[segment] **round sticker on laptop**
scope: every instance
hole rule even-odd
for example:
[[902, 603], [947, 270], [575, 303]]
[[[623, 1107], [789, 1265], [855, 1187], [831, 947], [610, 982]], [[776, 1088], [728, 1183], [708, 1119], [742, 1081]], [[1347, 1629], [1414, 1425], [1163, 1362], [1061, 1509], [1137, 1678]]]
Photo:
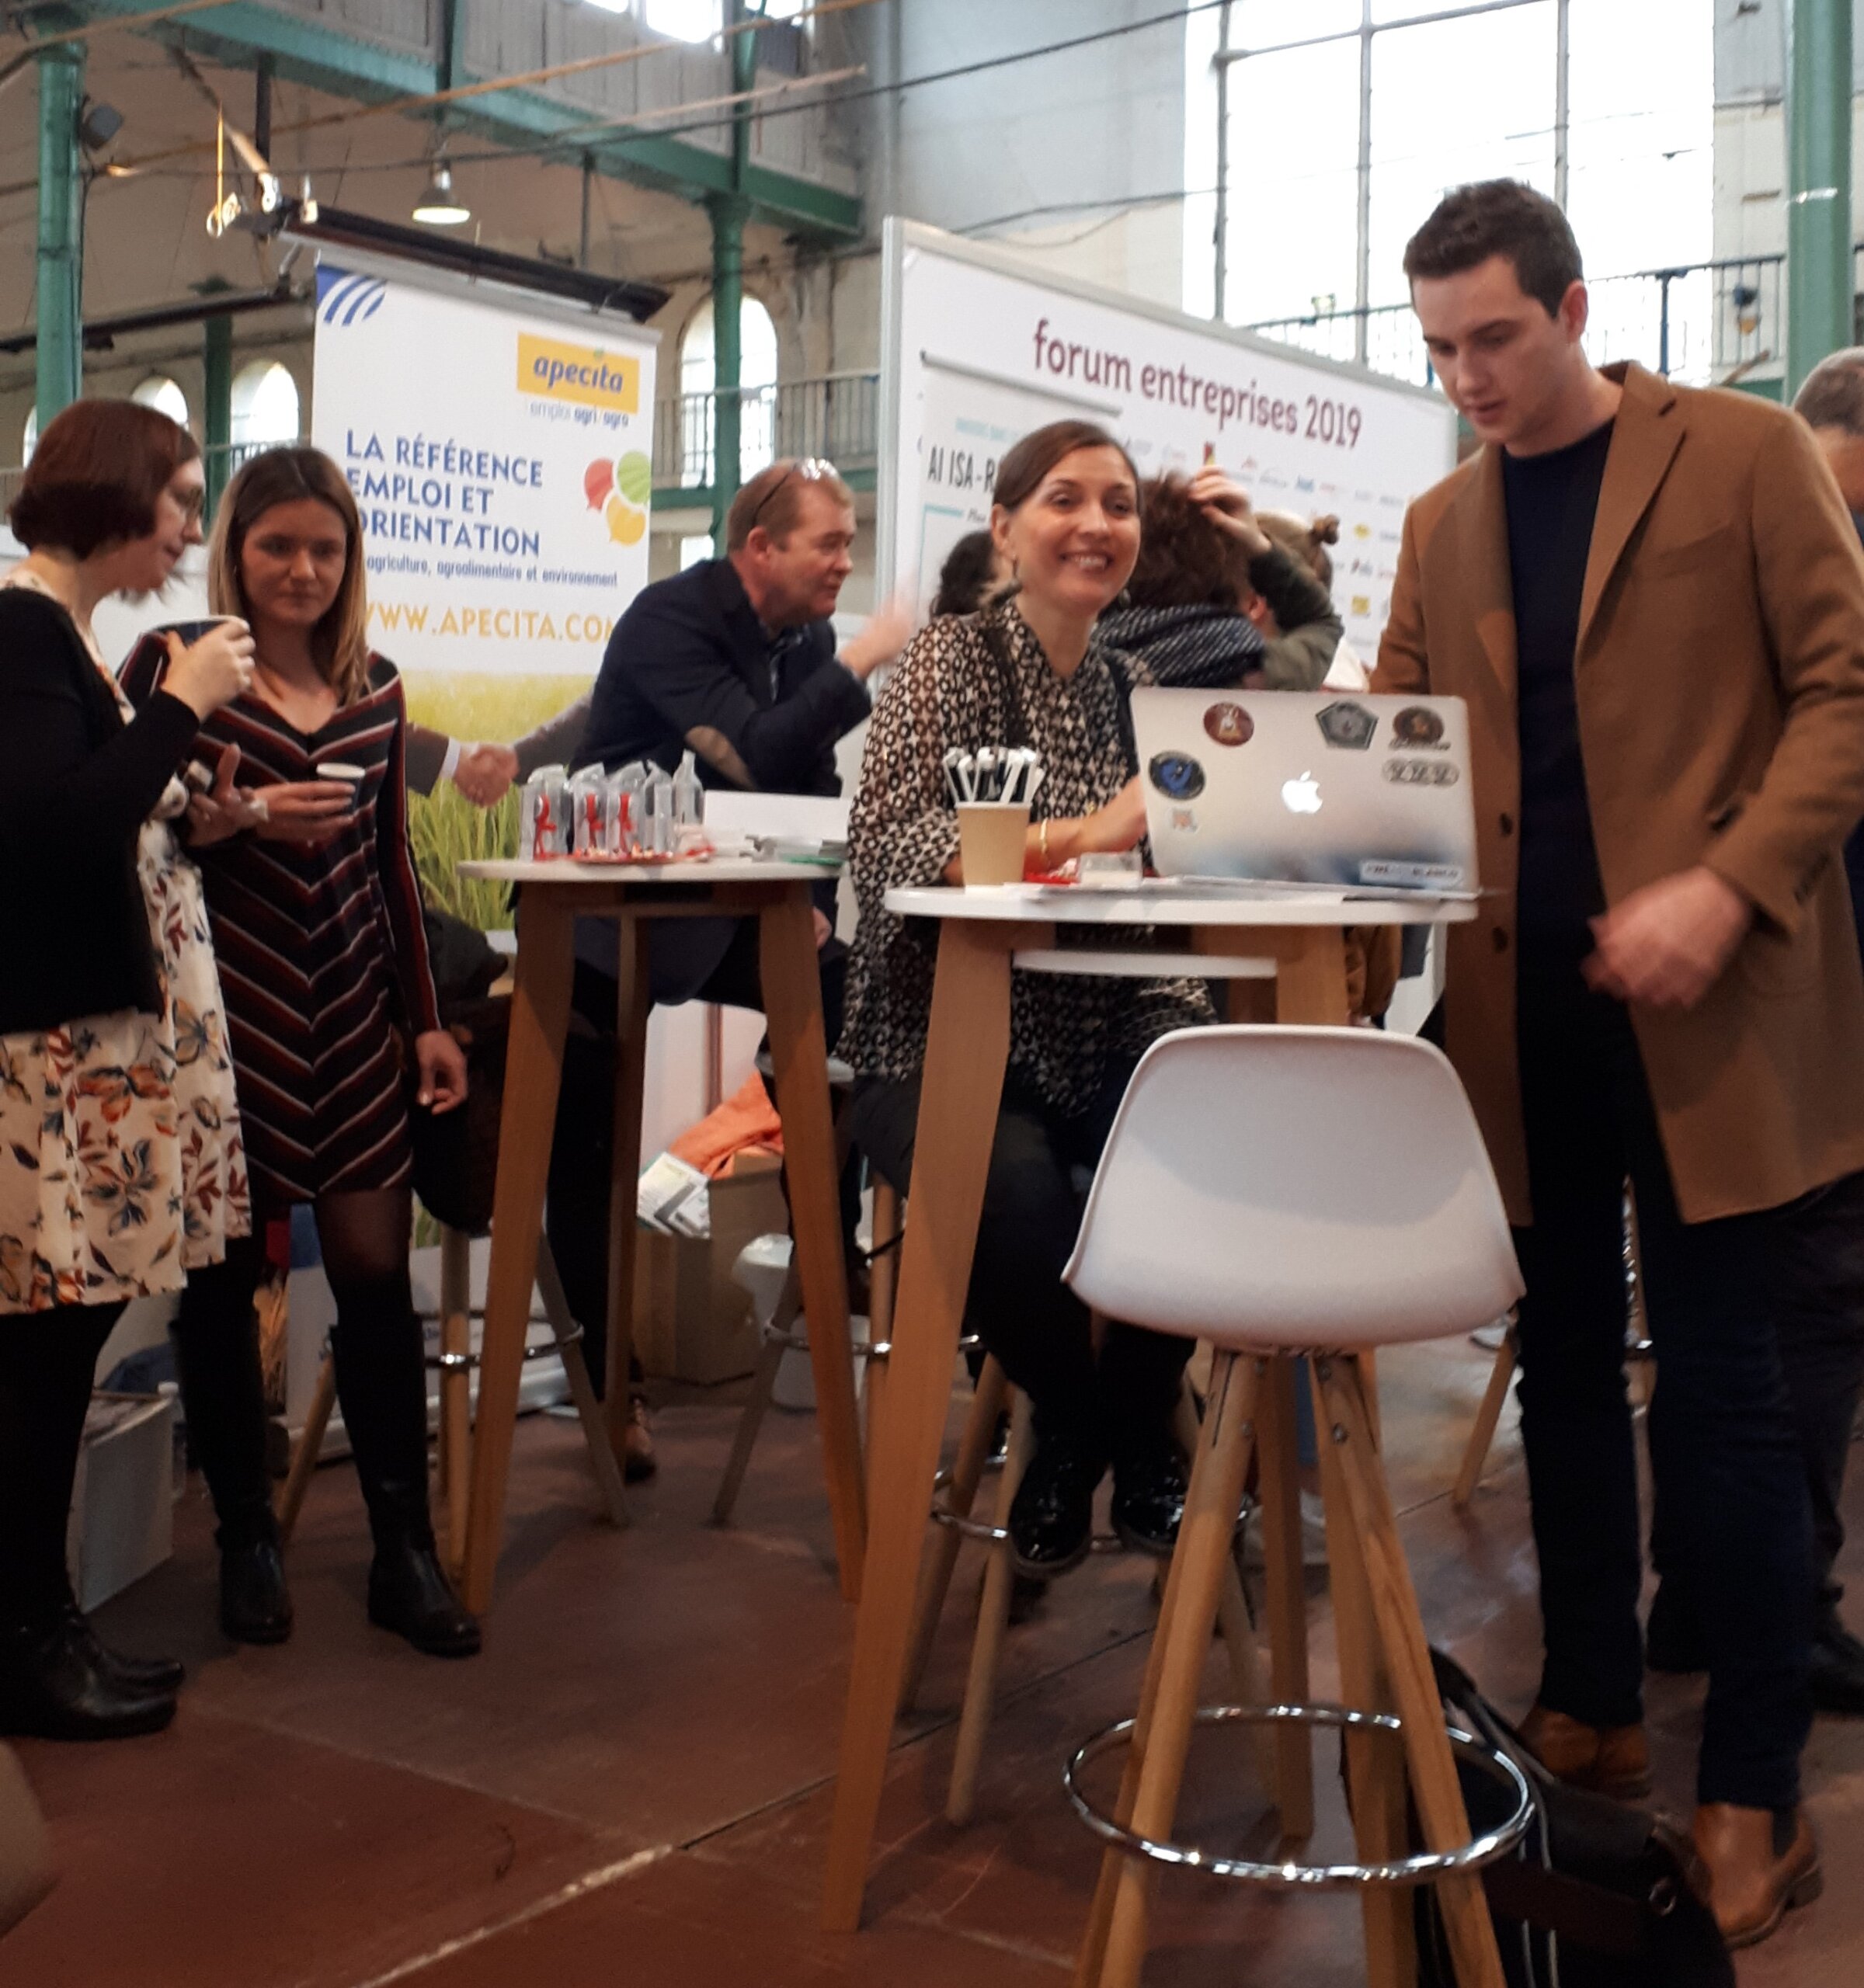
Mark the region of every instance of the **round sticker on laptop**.
[[1443, 721], [1437, 713], [1424, 707], [1407, 707], [1399, 711], [1392, 719], [1391, 742], [1393, 748], [1428, 749], [1442, 745], [1445, 729]]
[[1179, 752], [1163, 752], [1153, 756], [1147, 770], [1153, 787], [1170, 800], [1180, 801], [1191, 801], [1203, 791], [1205, 784], [1205, 770], [1195, 759]]
[[1226, 747], [1239, 747], [1250, 742], [1255, 728], [1252, 717], [1240, 705], [1233, 702], [1222, 701], [1212, 704], [1204, 714], [1203, 724], [1206, 733], [1216, 744]]

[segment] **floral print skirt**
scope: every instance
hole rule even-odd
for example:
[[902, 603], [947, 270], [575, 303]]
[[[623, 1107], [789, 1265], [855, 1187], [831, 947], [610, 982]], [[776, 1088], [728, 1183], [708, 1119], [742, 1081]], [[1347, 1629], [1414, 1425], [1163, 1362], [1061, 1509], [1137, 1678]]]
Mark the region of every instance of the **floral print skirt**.
[[187, 1271], [223, 1259], [228, 1240], [250, 1232], [249, 1194], [224, 1016], [199, 876], [163, 820], [151, 819], [141, 829], [137, 857], [163, 990], [160, 1015], [128, 1011], [77, 1020], [48, 1030], [0, 1035], [0, 1313], [38, 1312], [59, 1305], [96, 1304], [179, 1289]]

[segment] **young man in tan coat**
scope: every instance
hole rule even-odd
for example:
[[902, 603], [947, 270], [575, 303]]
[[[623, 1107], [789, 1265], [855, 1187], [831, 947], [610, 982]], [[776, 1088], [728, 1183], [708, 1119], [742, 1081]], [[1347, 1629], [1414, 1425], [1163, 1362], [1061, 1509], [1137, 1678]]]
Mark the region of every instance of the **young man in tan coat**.
[[1451, 937], [1445, 1028], [1515, 1222], [1525, 1274], [1521, 1400], [1546, 1634], [1542, 1687], [1523, 1733], [1554, 1772], [1623, 1795], [1648, 1786], [1637, 1611], [1641, 1560], [1632, 1430], [1624, 1385], [1621, 1195], [1632, 1184], [1660, 1377], [1649, 1427], [1671, 1554], [1701, 1614], [1710, 1668], [1694, 1827], [1724, 1932], [1738, 1943], [1761, 1938], [1818, 1887], [1817, 1847], [1799, 1807], [1798, 1757], [1807, 1733], [1812, 1576], [1809, 1509], [1772, 1319], [1785, 1206], [1864, 1166], [1864, 988], [1838, 847], [1864, 808], [1864, 554], [1806, 428], [1783, 410], [1737, 394], [1681, 390], [1633, 366], [1594, 370], [1581, 349], [1588, 308], [1577, 248], [1558, 207], [1525, 186], [1496, 181], [1448, 195], [1406, 251], [1414, 304], [1444, 390], [1486, 446], [1410, 509], [1375, 690], [1457, 694], [1469, 703], [1482, 882], [1497, 894]]

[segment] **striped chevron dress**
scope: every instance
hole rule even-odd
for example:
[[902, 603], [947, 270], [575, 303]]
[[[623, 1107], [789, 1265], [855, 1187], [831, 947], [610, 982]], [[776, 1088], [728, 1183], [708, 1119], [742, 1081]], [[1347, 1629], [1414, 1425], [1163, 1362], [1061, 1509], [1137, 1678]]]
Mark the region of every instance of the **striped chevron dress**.
[[[302, 734], [252, 691], [211, 717], [196, 736], [194, 756], [210, 770], [226, 745], [240, 749], [237, 784], [245, 789], [314, 779], [316, 764], [332, 760], [363, 768], [355, 808], [331, 839], [314, 845], [239, 836], [197, 852], [222, 985], [255, 1204], [268, 1211], [332, 1192], [398, 1186], [410, 1177], [411, 1155], [407, 1101], [410, 1035], [440, 1027], [407, 825], [402, 688], [392, 663], [372, 656], [365, 692], [315, 735]], [[144, 638], [123, 668], [122, 684], [134, 702], [145, 699], [158, 682], [166, 652], [160, 633]]]

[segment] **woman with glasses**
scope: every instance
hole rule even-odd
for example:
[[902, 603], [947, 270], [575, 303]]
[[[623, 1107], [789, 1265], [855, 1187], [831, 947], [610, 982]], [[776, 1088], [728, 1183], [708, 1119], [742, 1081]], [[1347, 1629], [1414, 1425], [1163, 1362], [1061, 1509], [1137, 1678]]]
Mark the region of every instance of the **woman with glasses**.
[[28, 556], [0, 581], [0, 879], [14, 936], [0, 951], [0, 1733], [93, 1740], [156, 1730], [172, 1716], [181, 1665], [123, 1657], [100, 1645], [76, 1607], [65, 1573], [66, 1521], [96, 1361], [128, 1300], [178, 1289], [249, 1232], [247, 1181], [221, 996], [198, 878], [173, 832], [191, 806], [181, 773], [198, 729], [250, 683], [253, 643], [243, 626], [223, 622], [164, 645], [165, 688], [133, 712], [109, 676], [92, 625], [95, 610], [113, 595], [158, 591], [200, 535], [203, 471], [192, 438], [161, 412], [126, 401], [81, 401], [47, 425], [11, 507], [10, 521]]

